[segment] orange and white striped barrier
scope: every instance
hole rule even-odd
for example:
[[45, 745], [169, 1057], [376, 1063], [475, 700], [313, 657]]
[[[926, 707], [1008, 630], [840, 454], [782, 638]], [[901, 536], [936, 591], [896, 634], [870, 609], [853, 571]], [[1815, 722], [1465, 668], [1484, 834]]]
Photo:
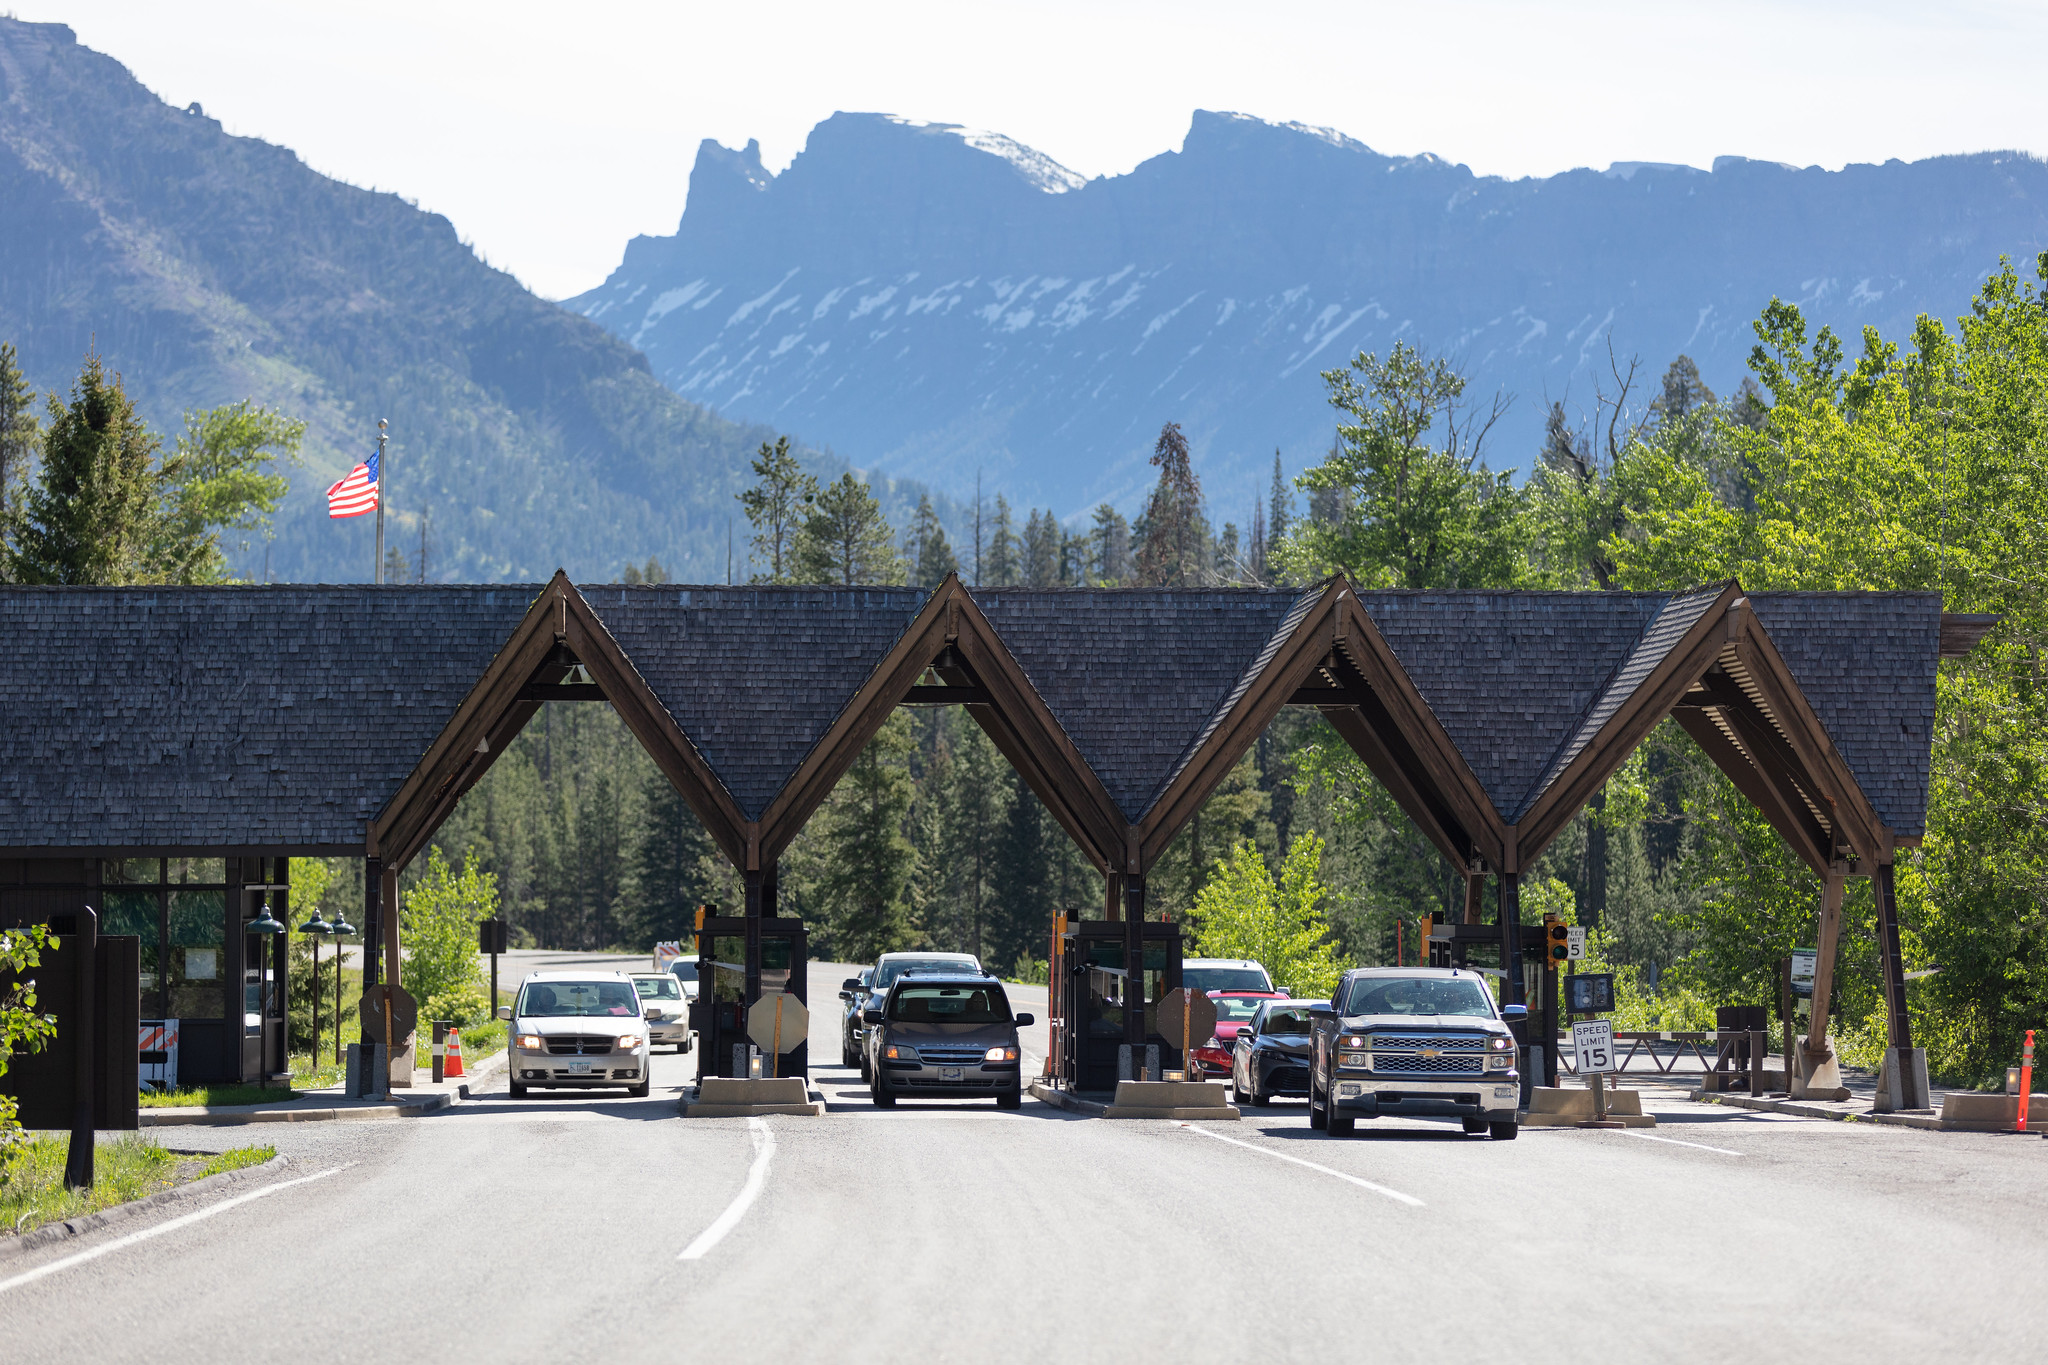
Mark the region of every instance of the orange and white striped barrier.
[[458, 1027], [449, 1029], [446, 1042], [444, 1079], [458, 1079], [464, 1076], [460, 1029]]
[[2016, 1106], [2016, 1132], [2023, 1133], [2027, 1132], [2033, 1066], [2035, 1031], [2027, 1030], [2025, 1039], [2020, 1070], [2019, 1088]]

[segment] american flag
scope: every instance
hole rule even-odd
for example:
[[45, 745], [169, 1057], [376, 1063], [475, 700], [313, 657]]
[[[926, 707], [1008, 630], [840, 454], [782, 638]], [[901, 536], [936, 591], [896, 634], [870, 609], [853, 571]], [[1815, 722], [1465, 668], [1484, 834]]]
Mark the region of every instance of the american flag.
[[378, 503], [378, 455], [373, 453], [366, 461], [357, 465], [342, 479], [330, 487], [326, 493], [330, 518], [347, 518], [376, 510]]

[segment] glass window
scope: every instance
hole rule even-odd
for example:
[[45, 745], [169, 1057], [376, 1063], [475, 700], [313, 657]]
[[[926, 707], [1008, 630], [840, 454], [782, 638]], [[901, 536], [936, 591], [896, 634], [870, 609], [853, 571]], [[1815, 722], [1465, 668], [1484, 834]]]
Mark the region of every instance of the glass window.
[[1235, 1022], [1249, 1020], [1265, 1002], [1265, 997], [1252, 997], [1229, 995], [1217, 995], [1211, 997], [1216, 1009], [1217, 1020], [1224, 1022]]
[[692, 982], [699, 980], [697, 960], [693, 959], [679, 959], [673, 963], [670, 969], [671, 975], [679, 982], [687, 981]]
[[554, 981], [550, 982], [528, 982], [523, 989], [517, 1014], [526, 1017], [616, 1016], [637, 1018], [642, 1014], [634, 987], [626, 982], [595, 981], [591, 982]]
[[103, 859], [102, 870], [102, 882], [109, 885], [155, 885], [159, 883], [161, 872], [161, 861], [153, 858]]
[[925, 958], [908, 958], [880, 964], [874, 986], [884, 988], [912, 969], [942, 971], [966, 974], [977, 973], [981, 970], [977, 959], [967, 955], [944, 955]]
[[168, 992], [166, 1016], [178, 1018], [223, 1018], [226, 1012], [225, 893], [218, 891], [176, 891], [169, 894], [168, 947], [165, 975]]
[[151, 891], [110, 891], [104, 893], [100, 933], [107, 935], [133, 935], [139, 938], [139, 984], [141, 1012], [147, 1016], [157, 1016], [162, 1008], [157, 996], [160, 985], [158, 977], [162, 927], [160, 892]]
[[897, 1023], [985, 1024], [1009, 1022], [1011, 1015], [1005, 994], [998, 987], [919, 985], [907, 985], [897, 990], [890, 1004], [890, 1019]]
[[1291, 1009], [1271, 1012], [1263, 1022], [1260, 1029], [1261, 1035], [1296, 1036], [1306, 1036], [1310, 1032], [1306, 1009]]
[[1355, 981], [1348, 995], [1344, 1012], [1349, 1015], [1465, 1016], [1496, 1017], [1491, 994], [1477, 977], [1441, 979], [1419, 978], [1362, 978]]
[[1187, 987], [1205, 992], [1224, 990], [1232, 990], [1270, 992], [1272, 987], [1265, 971], [1257, 967], [1183, 967], [1182, 982]]
[[202, 885], [217, 885], [225, 883], [225, 860], [220, 858], [176, 858], [167, 860], [167, 879], [171, 884]]
[[644, 1000], [683, 1000], [683, 993], [680, 985], [673, 976], [636, 976], [633, 981], [639, 997]]

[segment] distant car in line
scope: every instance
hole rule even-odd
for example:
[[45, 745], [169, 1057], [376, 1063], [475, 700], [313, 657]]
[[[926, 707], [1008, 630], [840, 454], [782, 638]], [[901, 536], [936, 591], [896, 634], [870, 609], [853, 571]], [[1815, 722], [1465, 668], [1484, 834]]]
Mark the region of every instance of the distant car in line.
[[535, 972], [522, 983], [515, 1005], [498, 1009], [498, 1017], [511, 1024], [510, 1094], [523, 1097], [530, 1088], [624, 1086], [635, 1098], [649, 1095], [651, 1050], [645, 1010], [635, 986], [625, 973], [582, 971]]
[[867, 992], [850, 1017], [851, 1036], [842, 1040], [852, 1044], [853, 1064], [860, 1066], [863, 1081], [871, 1079], [864, 1042], [865, 1026], [861, 1012], [867, 1000], [885, 994], [890, 986], [899, 976], [910, 971], [965, 973], [976, 977], [983, 974], [977, 957], [964, 953], [905, 951], [881, 955], [869, 972], [868, 979], [863, 983], [851, 978], [842, 983], [842, 996]]
[[668, 968], [669, 972], [680, 984], [688, 1001], [695, 1002], [699, 994], [699, 962], [696, 954], [676, 958]]
[[1265, 1107], [1277, 1096], [1306, 1096], [1309, 1092], [1311, 1035], [1310, 1010], [1328, 1008], [1329, 1002], [1276, 999], [1263, 1002], [1236, 1035], [1232, 1052], [1231, 1085], [1233, 1103]]
[[1239, 990], [1213, 991], [1207, 992], [1216, 1009], [1214, 1035], [1205, 1043], [1194, 1048], [1190, 1059], [1191, 1079], [1204, 1080], [1228, 1074], [1232, 1068], [1232, 1049], [1242, 1027], [1251, 1020], [1261, 1005], [1273, 1000], [1284, 1000], [1289, 998], [1279, 992]]
[[640, 998], [649, 1030], [651, 1045], [673, 1044], [677, 1053], [687, 1053], [691, 1047], [692, 1035], [689, 1018], [689, 1001], [681, 983], [671, 972], [648, 972], [629, 974]]
[[1262, 965], [1255, 961], [1242, 959], [1196, 959], [1183, 960], [1180, 981], [1183, 987], [1208, 993], [1222, 991], [1270, 994], [1277, 993], [1266, 970]]
[[960, 1098], [993, 1097], [1001, 1108], [1015, 1109], [1021, 1106], [1021, 1046], [1017, 1031], [1036, 1022], [1031, 1014], [1013, 1015], [1001, 981], [978, 973], [912, 972], [899, 975], [885, 992], [878, 991], [863, 1009], [870, 1091], [877, 1108], [893, 1107], [900, 1097]]
[[851, 1068], [860, 1067], [860, 1014], [868, 994], [868, 987], [875, 971], [872, 966], [863, 968], [858, 976], [843, 981], [837, 997], [843, 1002], [842, 1017], [842, 1065]]

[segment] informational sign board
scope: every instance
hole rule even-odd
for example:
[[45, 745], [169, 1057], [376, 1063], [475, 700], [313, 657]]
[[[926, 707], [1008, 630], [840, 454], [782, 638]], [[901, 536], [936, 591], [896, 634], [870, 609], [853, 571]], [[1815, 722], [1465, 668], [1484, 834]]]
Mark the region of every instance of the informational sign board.
[[680, 943], [675, 941], [665, 941], [656, 943], [654, 948], [653, 963], [654, 970], [658, 972], [667, 972], [673, 963], [682, 956], [682, 948]]
[[1794, 949], [1791, 955], [1790, 981], [1793, 994], [1801, 998], [1811, 998], [1817, 967], [1817, 949]]
[[1186, 989], [1178, 987], [1163, 996], [1156, 1009], [1158, 1033], [1173, 1047], [1185, 1051], [1190, 1045], [1186, 1038], [1193, 1038], [1193, 1046], [1202, 1046], [1215, 1034], [1217, 1015], [1215, 1003], [1205, 992], [1196, 991], [1190, 996]]
[[1580, 1076], [1603, 1075], [1614, 1069], [1614, 1045], [1612, 1024], [1606, 1020], [1573, 1023], [1572, 1040], [1576, 1057], [1576, 1070]]
[[1578, 1014], [1604, 1013], [1615, 1009], [1613, 977], [1612, 973], [1587, 973], [1565, 976], [1564, 981], [1566, 1001], [1564, 1006], [1568, 1012]]
[[1586, 955], [1586, 946], [1587, 928], [1574, 926], [1568, 928], [1567, 941], [1567, 960], [1576, 962], [1584, 959]]
[[388, 987], [382, 983], [366, 988], [361, 997], [358, 1008], [362, 1029], [373, 1043], [387, 1044], [384, 1034], [384, 992], [390, 990], [392, 1030], [401, 1043], [417, 1034], [418, 1007], [414, 997], [403, 987]]
[[778, 991], [765, 993], [747, 1012], [747, 1033], [752, 1042], [766, 1053], [787, 1055], [802, 1045], [807, 1038], [809, 1023], [806, 1005], [792, 994]]

